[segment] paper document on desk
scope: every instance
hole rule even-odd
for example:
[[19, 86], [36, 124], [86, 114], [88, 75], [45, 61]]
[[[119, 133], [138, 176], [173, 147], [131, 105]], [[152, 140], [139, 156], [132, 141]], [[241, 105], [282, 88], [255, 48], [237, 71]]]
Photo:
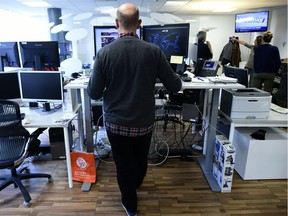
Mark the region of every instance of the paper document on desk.
[[79, 78], [72, 81], [71, 82], [71, 83], [76, 84], [81, 84], [88, 83], [90, 78], [84, 77], [86, 78]]
[[288, 114], [288, 109], [286, 108], [281, 107], [275, 104], [271, 103], [270, 109], [275, 111], [276, 112], [283, 114]]
[[225, 76], [217, 76], [215, 77], [210, 77], [208, 78], [211, 82], [216, 83], [218, 82], [223, 83], [237, 83], [238, 79], [237, 81], [237, 78], [233, 78]]
[[191, 82], [204, 83], [210, 83], [210, 80], [206, 77], [193, 77], [191, 81]]

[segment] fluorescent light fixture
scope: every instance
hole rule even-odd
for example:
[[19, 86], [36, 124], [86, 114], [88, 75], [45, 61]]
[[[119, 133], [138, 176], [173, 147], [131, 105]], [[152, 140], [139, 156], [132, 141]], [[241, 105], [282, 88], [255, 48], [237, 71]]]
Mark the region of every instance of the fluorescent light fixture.
[[212, 11], [217, 13], [218, 11], [219, 13], [224, 12], [231, 12], [237, 10], [236, 8], [220, 8], [222, 9], [219, 8]]
[[189, 2], [190, 1], [168, 1], [164, 4], [164, 8], [166, 6], [177, 6], [178, 7], [183, 6]]
[[49, 7], [53, 6], [44, 1], [23, 1], [25, 2], [21, 2], [21, 3], [26, 5], [30, 7]]
[[197, 20], [184, 20], [187, 22], [197, 22]]

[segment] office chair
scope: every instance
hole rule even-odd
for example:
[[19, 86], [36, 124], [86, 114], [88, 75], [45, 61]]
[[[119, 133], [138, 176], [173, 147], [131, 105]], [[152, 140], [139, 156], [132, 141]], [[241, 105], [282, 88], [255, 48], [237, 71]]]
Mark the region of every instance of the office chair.
[[[163, 99], [167, 100], [167, 102], [163, 104], [162, 108], [161, 109], [163, 112], [160, 116], [156, 109], [156, 117], [155, 121], [163, 121], [164, 123], [162, 128], [164, 132], [165, 131], [166, 131], [168, 123], [170, 122], [174, 124], [179, 124], [183, 126], [181, 127], [185, 127], [184, 123], [181, 121], [182, 101], [182, 94], [180, 93], [170, 93], [169, 95], [169, 99], [168, 101], [164, 94], [169, 93], [164, 89], [159, 89], [158, 92], [159, 95], [159, 99]], [[179, 116], [180, 114], [180, 118]]]
[[[52, 177], [48, 174], [36, 173], [33, 174], [28, 171], [27, 167], [20, 169], [19, 167], [25, 159], [29, 153], [29, 146], [33, 145], [33, 142], [35, 142], [35, 136], [30, 136], [30, 133], [22, 126], [20, 110], [18, 103], [10, 101], [0, 101], [0, 169], [10, 169], [12, 174], [5, 177], [1, 177], [0, 180], [3, 180], [0, 185], [0, 192], [5, 188], [11, 184], [14, 184], [15, 188], [19, 188], [21, 192], [24, 199], [23, 203], [24, 207], [30, 207], [30, 202], [31, 198], [27, 190], [22, 183], [21, 180], [25, 179], [38, 178], [48, 178], [49, 183], [53, 181]], [[22, 172], [27, 171], [24, 173]]]
[[287, 108], [288, 108], [288, 104], [287, 89], [287, 72], [281, 74], [281, 78], [278, 91], [274, 94], [272, 96], [272, 102], [282, 107]]

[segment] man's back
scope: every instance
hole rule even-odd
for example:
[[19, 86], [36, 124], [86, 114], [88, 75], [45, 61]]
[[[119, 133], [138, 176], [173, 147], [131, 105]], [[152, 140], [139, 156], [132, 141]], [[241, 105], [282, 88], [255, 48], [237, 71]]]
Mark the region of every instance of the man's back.
[[[90, 96], [95, 99], [101, 97], [103, 93], [104, 103], [105, 121], [113, 124], [131, 127], [143, 127], [151, 125], [154, 121], [155, 107], [154, 91], [156, 79], [158, 76], [166, 88], [173, 92], [181, 90], [181, 82], [177, 76], [173, 73], [169, 64], [167, 64], [167, 60], [158, 47], [147, 43], [133, 36], [125, 36], [101, 49], [96, 57], [94, 68], [95, 76], [91, 78], [94, 84], [90, 86]], [[105, 92], [101, 92], [105, 85]]]

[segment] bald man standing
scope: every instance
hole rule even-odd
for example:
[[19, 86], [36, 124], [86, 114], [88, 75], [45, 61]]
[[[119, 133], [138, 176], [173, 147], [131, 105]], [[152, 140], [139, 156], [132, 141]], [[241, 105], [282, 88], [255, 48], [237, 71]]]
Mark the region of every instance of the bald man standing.
[[156, 78], [159, 78], [168, 91], [177, 92], [181, 89], [182, 83], [180, 79], [171, 68], [169, 63], [159, 47], [153, 45], [139, 39], [136, 31], [140, 26], [142, 21], [139, 18], [139, 10], [134, 4], [126, 3], [119, 7], [117, 11], [116, 26], [118, 30], [118, 39], [112, 43], [101, 48], [96, 56], [91, 77], [87, 89], [88, 93], [92, 99], [99, 99], [103, 96], [103, 106], [104, 120], [107, 133], [112, 149], [114, 161], [116, 166], [118, 183], [121, 193], [121, 203], [128, 216], [133, 216], [137, 215], [137, 190], [141, 185], [146, 174], [148, 164], [147, 159], [153, 128], [155, 117], [155, 88]]

